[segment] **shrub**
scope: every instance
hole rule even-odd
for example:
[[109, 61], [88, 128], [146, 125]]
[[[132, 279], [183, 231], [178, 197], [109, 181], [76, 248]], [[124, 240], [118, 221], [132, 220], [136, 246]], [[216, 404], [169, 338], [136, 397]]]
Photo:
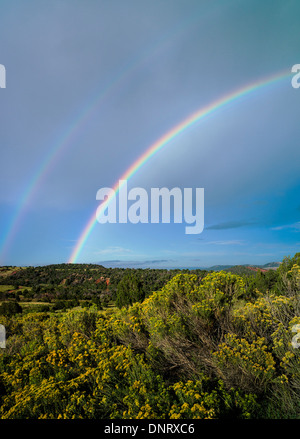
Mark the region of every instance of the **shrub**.
[[8, 302], [3, 302], [0, 306], [0, 315], [6, 316], [9, 317], [13, 316], [15, 314], [22, 313], [22, 308], [19, 304], [19, 303], [14, 301], [10, 301]]

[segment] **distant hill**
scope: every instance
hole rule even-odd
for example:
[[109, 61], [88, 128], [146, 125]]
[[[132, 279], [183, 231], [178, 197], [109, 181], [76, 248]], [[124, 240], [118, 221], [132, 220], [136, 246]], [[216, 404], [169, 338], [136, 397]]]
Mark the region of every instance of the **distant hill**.
[[276, 269], [280, 266], [281, 262], [270, 262], [272, 263], [268, 263], [260, 267], [265, 268]]
[[229, 271], [238, 274], [253, 274], [253, 273], [258, 271], [259, 270], [263, 272], [265, 272], [269, 270], [275, 270], [279, 267], [280, 263], [281, 262], [272, 262], [262, 265], [252, 265], [248, 264], [238, 265], [216, 265], [209, 268], [208, 269], [208, 270], [213, 271], [222, 271], [220, 270]]
[[207, 269], [207, 270], [216, 271], [226, 270], [231, 268], [234, 266], [232, 265], [216, 265], [212, 266], [208, 268]]

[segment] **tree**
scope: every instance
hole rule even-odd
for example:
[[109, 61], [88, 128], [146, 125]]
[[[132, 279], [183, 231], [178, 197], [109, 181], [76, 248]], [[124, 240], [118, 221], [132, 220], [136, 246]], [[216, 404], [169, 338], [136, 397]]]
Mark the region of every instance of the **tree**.
[[102, 306], [100, 297], [96, 296], [94, 296], [91, 301], [91, 303], [95, 305], [98, 308], [96, 309], [102, 310]]
[[10, 317], [15, 314], [20, 313], [22, 313], [22, 308], [18, 303], [14, 301], [9, 301], [11, 302], [3, 302], [1, 306], [0, 307], [0, 315], [4, 315], [5, 316]]
[[62, 300], [56, 300], [54, 304], [52, 309], [55, 311], [58, 310], [62, 310], [66, 309], [66, 303]]
[[145, 298], [145, 295], [142, 284], [133, 273], [127, 273], [123, 278], [118, 284], [117, 288], [116, 299], [116, 306], [120, 308], [124, 306], [127, 307], [131, 305], [136, 302], [141, 301]]

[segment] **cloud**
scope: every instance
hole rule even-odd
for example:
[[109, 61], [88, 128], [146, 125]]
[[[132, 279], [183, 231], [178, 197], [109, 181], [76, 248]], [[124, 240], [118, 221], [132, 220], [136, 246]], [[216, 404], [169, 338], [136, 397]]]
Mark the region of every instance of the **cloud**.
[[230, 221], [217, 224], [207, 227], [205, 228], [208, 230], [217, 230], [232, 229], [236, 228], [243, 227], [255, 224], [255, 222], [251, 221], [247, 221], [242, 220], [238, 221]]
[[284, 230], [289, 229], [293, 229], [297, 231], [300, 231], [300, 221], [292, 224], [290, 224], [284, 225], [271, 228], [271, 230], [276, 231]]
[[95, 254], [99, 255], [104, 254], [113, 254], [118, 253], [116, 254], [128, 253], [132, 253], [132, 250], [125, 248], [117, 246], [110, 246], [108, 248], [96, 251]]
[[219, 245], [243, 245], [245, 244], [244, 241], [238, 240], [216, 240], [218, 241], [214, 241], [208, 242], [208, 244]]

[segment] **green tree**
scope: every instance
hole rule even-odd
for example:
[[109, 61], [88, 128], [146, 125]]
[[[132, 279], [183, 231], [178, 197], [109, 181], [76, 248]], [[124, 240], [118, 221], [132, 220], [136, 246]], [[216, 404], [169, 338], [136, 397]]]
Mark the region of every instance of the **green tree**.
[[127, 307], [133, 304], [133, 303], [142, 301], [145, 297], [145, 295], [142, 284], [135, 275], [130, 272], [124, 276], [122, 280], [118, 283], [116, 295], [116, 306], [120, 308], [124, 306]]
[[22, 308], [18, 303], [14, 301], [9, 301], [11, 302], [3, 302], [1, 306], [0, 307], [0, 315], [4, 315], [5, 316], [10, 317], [15, 314], [20, 313], [22, 313]]

